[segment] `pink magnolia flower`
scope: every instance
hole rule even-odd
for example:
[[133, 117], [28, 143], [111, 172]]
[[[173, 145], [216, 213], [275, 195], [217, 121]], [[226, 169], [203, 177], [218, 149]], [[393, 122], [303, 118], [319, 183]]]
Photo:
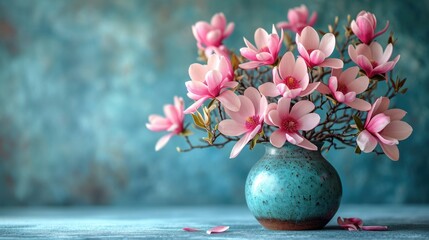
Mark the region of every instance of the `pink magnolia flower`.
[[266, 65], [270, 65], [275, 63], [282, 45], [283, 37], [283, 30], [281, 30], [281, 37], [279, 38], [277, 31], [273, 24], [272, 29], [272, 33], [268, 34], [264, 29], [258, 28], [255, 32], [254, 36], [256, 47], [249, 42], [245, 37], [244, 40], [247, 47], [240, 49], [240, 54], [244, 57], [251, 61], [238, 65], [244, 69], [251, 69], [256, 68], [260, 66]]
[[357, 15], [356, 20], [351, 21], [351, 28], [353, 32], [359, 39], [362, 42], [366, 44], [370, 44], [371, 43], [373, 39], [387, 31], [387, 30], [389, 26], [389, 21], [387, 21], [385, 28], [380, 31], [377, 33], [375, 33], [377, 25], [377, 21], [375, 15], [369, 12], [363, 11], [362, 11]]
[[308, 95], [314, 91], [320, 83], [309, 83], [309, 76], [307, 71], [307, 67], [305, 62], [302, 58], [298, 58], [295, 63], [295, 58], [291, 52], [287, 52], [282, 58], [280, 62], [278, 67], [274, 67], [273, 72], [273, 82], [269, 82], [262, 84], [259, 88], [260, 92], [265, 96], [274, 97], [281, 95], [284, 97], [293, 98], [300, 96], [304, 96]]
[[313, 12], [309, 20], [308, 21], [309, 13], [307, 8], [303, 3], [300, 7], [296, 7], [288, 10], [288, 18], [289, 22], [283, 21], [278, 23], [276, 27], [283, 29], [287, 29], [297, 33], [300, 34], [303, 28], [307, 26], [313, 26], [317, 19], [317, 12]]
[[334, 58], [327, 58], [332, 54], [335, 47], [335, 36], [331, 33], [326, 33], [319, 41], [319, 36], [315, 29], [310, 26], [308, 26], [303, 29], [301, 33], [296, 35], [296, 41], [298, 49], [300, 55], [305, 61], [309, 67], [322, 66], [320, 67], [343, 68], [343, 63], [340, 59]]
[[384, 52], [382, 46], [377, 42], [372, 42], [369, 46], [365, 44], [359, 44], [356, 48], [349, 44], [348, 51], [349, 55], [353, 62], [355, 62], [366, 74], [370, 78], [378, 74], [382, 74], [387, 72], [393, 69], [398, 61], [401, 55], [396, 56], [392, 61], [388, 61], [392, 54], [393, 48], [392, 44], [388, 44]]
[[200, 49], [204, 49], [207, 47], [218, 47], [222, 45], [222, 41], [226, 38], [233, 32], [234, 28], [234, 23], [229, 23], [228, 25], [225, 17], [223, 13], [216, 13], [212, 18], [210, 24], [204, 21], [200, 21], [195, 24], [192, 28], [193, 34], [197, 41], [197, 44]]
[[400, 120], [405, 116], [406, 112], [400, 109], [388, 109], [390, 101], [387, 97], [379, 97], [373, 105], [367, 116], [363, 131], [357, 136], [357, 144], [362, 151], [367, 153], [373, 151], [379, 143], [384, 152], [390, 159], [395, 161], [399, 159], [399, 151], [397, 145], [399, 141], [408, 138], [412, 132], [412, 127], [407, 123]]
[[328, 86], [322, 83], [318, 88], [318, 91], [324, 94], [331, 94], [337, 102], [343, 103], [352, 108], [362, 111], [369, 111], [371, 108], [371, 104], [363, 100], [356, 97], [356, 95], [361, 93], [365, 91], [368, 87], [369, 81], [368, 77], [364, 76], [355, 79], [359, 71], [359, 67], [355, 66], [347, 69], [343, 72], [339, 69], [333, 69], [331, 76], [329, 80]]
[[207, 99], [216, 99], [223, 104], [224, 107], [236, 112], [240, 106], [240, 101], [238, 97], [231, 89], [235, 88], [239, 83], [233, 80], [233, 70], [230, 61], [224, 57], [213, 53], [208, 59], [207, 65], [198, 64], [196, 63], [191, 65], [189, 69], [189, 74], [192, 80], [185, 83], [188, 91], [187, 96], [195, 101], [197, 101], [185, 110], [185, 114], [192, 113], [196, 111]]
[[269, 122], [266, 124], [271, 124], [278, 127], [279, 129], [272, 133], [270, 137], [270, 141], [272, 145], [279, 148], [283, 146], [286, 141], [309, 150], [317, 150], [317, 146], [306, 139], [299, 133], [300, 130], [307, 131], [316, 127], [320, 120], [320, 116], [315, 113], [310, 113], [315, 107], [313, 103], [307, 100], [298, 101], [290, 110], [291, 99], [283, 97], [278, 102], [277, 109], [269, 111]]
[[239, 96], [241, 104], [240, 109], [236, 112], [231, 111], [226, 108], [226, 112], [230, 117], [232, 119], [227, 119], [220, 122], [218, 128], [221, 133], [228, 136], [238, 136], [243, 135], [239, 141], [235, 144], [230, 154], [230, 158], [235, 158], [239, 154], [246, 144], [258, 134], [262, 129], [262, 125], [264, 121], [265, 112], [267, 108], [267, 101], [265, 97], [260, 95], [257, 89], [250, 87], [245, 90], [244, 95]]
[[364, 230], [369, 231], [384, 231], [388, 230], [388, 227], [386, 226], [364, 226], [363, 223], [362, 219], [354, 217], [350, 218], [345, 218], [343, 219], [340, 217], [337, 218], [337, 224], [338, 222], [339, 226], [350, 231]]
[[157, 132], [160, 131], [166, 131], [170, 132], [170, 133], [160, 138], [156, 144], [155, 149], [157, 151], [161, 149], [161, 148], [165, 146], [172, 136], [177, 135], [183, 132], [184, 128], [184, 106], [183, 99], [179, 97], [174, 97], [174, 105], [169, 104], [164, 106], [164, 111], [165, 117], [158, 115], [149, 115], [149, 123], [146, 124], [146, 126], [149, 130]]

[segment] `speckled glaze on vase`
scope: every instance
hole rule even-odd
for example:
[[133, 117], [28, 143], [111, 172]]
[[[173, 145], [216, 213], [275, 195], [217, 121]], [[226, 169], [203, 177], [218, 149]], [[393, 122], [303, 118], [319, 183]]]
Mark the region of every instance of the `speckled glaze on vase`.
[[[257, 220], [267, 229], [278, 230], [298, 230], [321, 229], [332, 219], [339, 207], [342, 194], [342, 185], [338, 174], [331, 164], [321, 155], [320, 151], [310, 151], [291, 144], [286, 143], [285, 147], [277, 148], [267, 144], [265, 154], [253, 167], [249, 173], [245, 187], [245, 194], [248, 207]], [[318, 144], [319, 150], [322, 144]]]

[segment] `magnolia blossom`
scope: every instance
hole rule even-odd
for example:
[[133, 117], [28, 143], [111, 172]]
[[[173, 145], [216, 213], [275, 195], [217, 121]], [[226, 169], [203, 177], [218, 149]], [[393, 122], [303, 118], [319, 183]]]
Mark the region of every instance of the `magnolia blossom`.
[[387, 30], [389, 26], [389, 22], [387, 20], [386, 26], [380, 31], [376, 33], [375, 33], [377, 25], [377, 21], [375, 15], [369, 12], [363, 11], [362, 11], [357, 15], [356, 20], [351, 21], [351, 28], [353, 32], [362, 42], [366, 44], [370, 44], [371, 43], [373, 39], [387, 31]]
[[251, 61], [238, 65], [244, 69], [251, 69], [256, 68], [260, 66], [266, 65], [270, 65], [275, 63], [282, 45], [283, 37], [283, 29], [281, 32], [281, 37], [279, 38], [277, 31], [273, 24], [272, 29], [272, 33], [268, 34], [264, 29], [258, 28], [255, 32], [254, 36], [256, 47], [249, 42], [245, 37], [244, 41], [247, 47], [240, 49], [240, 54], [244, 57]]
[[207, 99], [216, 99], [222, 103], [224, 107], [236, 112], [240, 106], [240, 101], [237, 95], [230, 89], [235, 88], [238, 84], [238, 82], [232, 80], [234, 76], [231, 64], [225, 57], [214, 54], [208, 58], [207, 65], [198, 64], [196, 63], [191, 65], [189, 69], [189, 74], [192, 80], [185, 83], [188, 91], [187, 96], [195, 101], [197, 101], [185, 110], [186, 114], [195, 112]]
[[229, 23], [228, 25], [225, 17], [223, 13], [216, 13], [212, 18], [210, 24], [204, 21], [200, 21], [195, 24], [192, 28], [193, 34], [197, 41], [197, 44], [200, 49], [204, 49], [207, 47], [218, 47], [222, 45], [222, 41], [226, 38], [233, 32], [234, 28], [234, 23]]
[[161, 149], [161, 148], [165, 146], [172, 136], [182, 133], [184, 129], [183, 125], [184, 121], [184, 106], [183, 99], [178, 97], [174, 97], [174, 105], [169, 104], [164, 106], [164, 111], [165, 117], [158, 115], [149, 115], [149, 123], [146, 124], [146, 126], [149, 130], [157, 132], [160, 131], [166, 131], [170, 132], [170, 133], [160, 138], [156, 144], [155, 149], [157, 151]]
[[307, 100], [298, 101], [291, 109], [290, 107], [291, 99], [283, 97], [278, 102], [277, 109], [272, 110], [268, 113], [269, 117], [267, 124], [277, 126], [279, 129], [272, 133], [270, 137], [270, 141], [272, 145], [279, 148], [283, 146], [286, 141], [309, 150], [317, 150], [317, 146], [306, 139], [299, 133], [300, 130], [307, 131], [316, 127], [320, 120], [320, 116], [315, 113], [310, 113], [315, 107], [313, 103]]
[[305, 62], [302, 58], [298, 58], [295, 63], [295, 58], [291, 52], [287, 52], [282, 58], [280, 62], [278, 67], [274, 67], [273, 72], [273, 82], [269, 82], [262, 84], [259, 88], [260, 92], [265, 96], [274, 97], [281, 95], [284, 97], [293, 98], [300, 96], [304, 96], [308, 95], [314, 91], [320, 83], [309, 83], [309, 76], [307, 71], [307, 67]]
[[371, 107], [371, 104], [355, 96], [365, 91], [368, 87], [369, 81], [368, 77], [362, 76], [356, 79], [355, 78], [359, 71], [359, 67], [351, 67], [343, 72], [339, 69], [333, 69], [331, 76], [329, 80], [328, 86], [322, 83], [318, 88], [318, 91], [324, 94], [331, 94], [337, 102], [343, 103], [355, 109], [362, 111], [369, 111]]
[[283, 29], [287, 29], [297, 33], [300, 34], [303, 28], [307, 26], [313, 26], [317, 19], [317, 13], [313, 12], [309, 20], [308, 21], [309, 14], [308, 10], [306, 6], [302, 4], [300, 7], [296, 7], [288, 10], [288, 18], [289, 22], [284, 21], [277, 24], [277, 27]]
[[238, 136], [243, 135], [239, 141], [235, 144], [230, 155], [230, 158], [235, 158], [241, 151], [245, 145], [259, 133], [262, 129], [262, 125], [264, 121], [265, 112], [267, 108], [267, 101], [265, 97], [260, 95], [260, 93], [254, 87], [250, 87], [245, 90], [244, 95], [239, 96], [241, 104], [240, 109], [236, 112], [231, 111], [226, 108], [226, 112], [230, 117], [232, 119], [227, 119], [220, 122], [218, 128], [221, 133], [228, 136]]
[[393, 60], [388, 61], [392, 54], [393, 48], [392, 44], [388, 44], [384, 52], [382, 46], [377, 42], [372, 42], [369, 46], [365, 44], [359, 44], [356, 48], [349, 44], [348, 51], [349, 55], [353, 62], [355, 62], [366, 74], [370, 78], [378, 74], [382, 74], [387, 72], [393, 69], [398, 61], [401, 55], [396, 56]]
[[335, 58], [327, 58], [333, 53], [335, 46], [335, 36], [331, 33], [326, 33], [319, 41], [319, 36], [315, 29], [309, 26], [308, 26], [303, 29], [301, 33], [296, 35], [296, 41], [298, 48], [299, 54], [305, 61], [309, 67], [322, 66], [320, 67], [342, 68], [343, 64], [342, 60]]
[[408, 138], [412, 132], [412, 127], [407, 123], [400, 120], [405, 116], [406, 112], [400, 109], [388, 109], [390, 101], [387, 97], [379, 97], [373, 105], [367, 116], [363, 131], [359, 133], [357, 140], [357, 144], [362, 151], [367, 153], [373, 151], [379, 143], [384, 152], [390, 159], [395, 161], [399, 159], [399, 151], [397, 145], [399, 141]]

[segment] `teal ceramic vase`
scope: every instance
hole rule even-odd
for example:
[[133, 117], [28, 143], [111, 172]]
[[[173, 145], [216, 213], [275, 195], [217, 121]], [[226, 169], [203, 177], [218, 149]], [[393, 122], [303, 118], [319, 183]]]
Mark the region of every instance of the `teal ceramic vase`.
[[246, 181], [245, 190], [246, 201], [249, 209], [255, 217], [265, 228], [275, 230], [300, 230], [321, 229], [332, 219], [339, 207], [342, 194], [342, 185], [338, 174], [331, 164], [322, 156], [320, 151], [310, 151], [291, 144], [286, 143], [285, 147], [277, 148], [267, 144], [265, 154], [253, 167], [250, 171]]

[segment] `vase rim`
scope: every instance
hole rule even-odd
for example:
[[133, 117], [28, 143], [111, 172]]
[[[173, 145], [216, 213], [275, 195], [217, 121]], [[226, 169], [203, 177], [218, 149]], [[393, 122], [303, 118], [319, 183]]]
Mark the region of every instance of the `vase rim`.
[[[292, 144], [288, 142], [285, 143], [282, 147], [278, 148], [273, 145], [269, 142], [265, 142], [262, 144], [266, 147], [264, 148], [273, 148], [277, 149], [288, 148], [303, 148], [297, 145]], [[312, 141], [313, 144], [317, 146], [318, 150], [319, 152], [325, 143], [322, 141]]]

